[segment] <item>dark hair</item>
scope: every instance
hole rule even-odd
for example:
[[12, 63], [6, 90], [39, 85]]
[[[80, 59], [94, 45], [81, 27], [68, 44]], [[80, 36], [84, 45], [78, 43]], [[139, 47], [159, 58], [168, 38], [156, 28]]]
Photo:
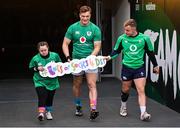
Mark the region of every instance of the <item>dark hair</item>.
[[129, 19], [124, 22], [124, 27], [128, 26], [135, 27], [136, 29], [137, 26], [136, 21], [133, 19]]
[[38, 51], [41, 45], [42, 46], [46, 45], [48, 48], [49, 50], [49, 46], [47, 42], [46, 41], [42, 41], [38, 43], [37, 46]]
[[79, 14], [80, 13], [90, 12], [91, 14], [92, 10], [91, 7], [87, 6], [81, 6], [79, 10]]

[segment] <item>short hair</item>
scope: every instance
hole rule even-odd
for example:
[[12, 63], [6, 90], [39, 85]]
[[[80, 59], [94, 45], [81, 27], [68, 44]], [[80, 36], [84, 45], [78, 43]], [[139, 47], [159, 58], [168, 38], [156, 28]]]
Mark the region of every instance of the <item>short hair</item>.
[[90, 12], [91, 14], [92, 10], [91, 7], [84, 5], [86, 6], [81, 6], [79, 10], [79, 14], [80, 13]]
[[38, 51], [41, 45], [42, 46], [46, 45], [48, 49], [49, 47], [49, 46], [47, 42], [45, 41], [40, 41], [42, 42], [38, 42], [37, 47]]
[[137, 24], [135, 20], [133, 19], [129, 19], [124, 22], [124, 27], [128, 26], [133, 27], [135, 27], [136, 29], [137, 25]]

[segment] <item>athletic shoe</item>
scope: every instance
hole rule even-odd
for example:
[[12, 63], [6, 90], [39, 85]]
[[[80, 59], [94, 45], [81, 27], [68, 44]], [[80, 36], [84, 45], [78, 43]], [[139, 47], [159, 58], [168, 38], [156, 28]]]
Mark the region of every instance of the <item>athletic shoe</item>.
[[146, 121], [150, 120], [151, 116], [151, 115], [146, 112], [144, 112], [140, 117], [140, 118], [142, 121]]
[[76, 108], [75, 115], [78, 116], [82, 116], [83, 115], [82, 111], [82, 107], [80, 106], [76, 106]]
[[39, 121], [43, 121], [44, 119], [44, 114], [43, 113], [39, 113], [38, 118]]
[[94, 120], [95, 119], [99, 116], [99, 112], [95, 110], [91, 110], [90, 115], [90, 120]]
[[46, 116], [47, 121], [48, 120], [52, 120], [53, 118], [51, 112], [46, 112], [45, 114]]
[[127, 108], [125, 106], [121, 106], [120, 109], [120, 115], [124, 117], [127, 116]]

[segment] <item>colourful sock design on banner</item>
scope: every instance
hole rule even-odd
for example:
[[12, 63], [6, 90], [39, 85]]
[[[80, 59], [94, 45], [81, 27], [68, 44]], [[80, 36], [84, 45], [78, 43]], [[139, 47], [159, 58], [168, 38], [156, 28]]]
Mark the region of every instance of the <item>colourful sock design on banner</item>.
[[95, 109], [94, 110], [96, 109], [97, 101], [98, 100], [90, 100], [90, 105], [91, 109]]

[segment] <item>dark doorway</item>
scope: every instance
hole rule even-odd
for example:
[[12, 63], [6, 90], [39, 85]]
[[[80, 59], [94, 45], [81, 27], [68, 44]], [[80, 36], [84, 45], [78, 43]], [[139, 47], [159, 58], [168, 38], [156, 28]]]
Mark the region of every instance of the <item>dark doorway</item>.
[[29, 76], [30, 74], [28, 69], [28, 65], [31, 58], [37, 53], [36, 46], [37, 42], [44, 40], [48, 41], [50, 45], [51, 50], [59, 53], [62, 59], [64, 60], [64, 56], [63, 56], [61, 47], [63, 38], [66, 30], [69, 25], [74, 22], [78, 20], [78, 10], [80, 6], [85, 4], [87, 5], [94, 4], [86, 0], [53, 0], [49, 1], [37, 0], [33, 0], [11, 1], [8, 0], [0, 2], [0, 13], [1, 17], [0, 24], [0, 58], [1, 60], [0, 65], [1, 67], [0, 78], [4, 77]]

